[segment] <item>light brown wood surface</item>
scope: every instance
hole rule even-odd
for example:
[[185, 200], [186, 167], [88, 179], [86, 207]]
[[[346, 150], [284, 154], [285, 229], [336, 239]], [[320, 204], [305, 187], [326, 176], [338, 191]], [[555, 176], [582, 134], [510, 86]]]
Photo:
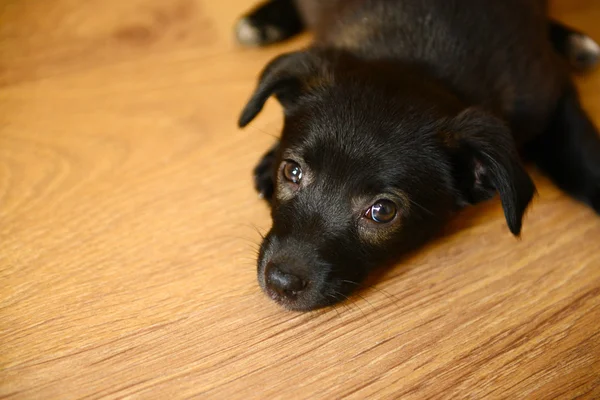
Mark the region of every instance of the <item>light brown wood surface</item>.
[[[253, 3], [243, 0], [5, 0], [0, 3], [0, 397], [12, 399], [144, 398], [156, 399], [205, 398], [472, 398], [545, 399], [600, 398], [600, 217], [564, 195], [533, 171], [540, 193], [526, 219], [522, 239], [516, 241], [508, 232], [497, 200], [464, 212], [448, 229], [448, 234], [370, 281], [371, 286], [338, 307], [303, 314], [284, 311], [262, 295], [256, 283], [255, 252], [261, 233], [270, 227], [269, 212], [251, 188], [250, 170], [279, 133], [282, 112], [273, 100], [250, 128], [240, 132], [234, 124], [260, 70], [272, 56], [307, 43], [308, 37], [268, 49], [239, 49], [231, 39], [235, 18]], [[600, 3], [593, 0], [555, 0], [553, 14], [600, 39]], [[586, 107], [600, 124], [600, 71], [578, 80]]]

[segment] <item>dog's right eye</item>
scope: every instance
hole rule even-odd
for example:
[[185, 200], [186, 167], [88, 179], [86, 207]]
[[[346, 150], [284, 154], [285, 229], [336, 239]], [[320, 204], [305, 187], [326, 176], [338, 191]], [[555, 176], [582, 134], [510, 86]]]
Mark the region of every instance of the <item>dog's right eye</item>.
[[293, 161], [286, 161], [283, 170], [283, 175], [286, 180], [295, 184], [299, 184], [302, 178], [302, 170], [299, 164]]
[[381, 199], [371, 206], [367, 211], [365, 215], [368, 218], [379, 224], [388, 223], [392, 221], [396, 217], [397, 211], [396, 204], [389, 200]]

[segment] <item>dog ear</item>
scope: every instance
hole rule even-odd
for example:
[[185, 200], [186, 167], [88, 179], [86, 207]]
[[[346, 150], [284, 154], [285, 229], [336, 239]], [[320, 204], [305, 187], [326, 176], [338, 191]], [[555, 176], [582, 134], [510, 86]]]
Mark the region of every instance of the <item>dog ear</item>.
[[461, 205], [472, 204], [488, 199], [499, 193], [508, 227], [516, 237], [520, 234], [523, 216], [535, 192], [535, 187], [530, 177], [521, 164], [514, 141], [508, 128], [502, 121], [487, 113], [476, 108], [469, 108], [460, 113], [452, 122], [451, 132], [444, 136], [446, 144], [451, 150], [455, 180], [460, 191]]
[[302, 94], [308, 90], [310, 86], [317, 82], [310, 79], [318, 74], [321, 64], [320, 60], [314, 52], [306, 51], [301, 51], [280, 55], [269, 63], [262, 72], [257, 87], [242, 112], [238, 122], [239, 127], [243, 127], [253, 120], [262, 109], [266, 101], [271, 95], [275, 95], [278, 100], [287, 112], [296, 104]]

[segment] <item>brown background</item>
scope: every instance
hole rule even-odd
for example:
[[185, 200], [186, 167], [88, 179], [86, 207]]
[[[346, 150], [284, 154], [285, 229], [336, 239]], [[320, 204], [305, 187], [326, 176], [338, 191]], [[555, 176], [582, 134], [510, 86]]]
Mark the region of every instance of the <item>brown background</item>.
[[[232, 27], [236, 17], [252, 3], [245, 0], [55, 0], [33, 1], [4, 0], [0, 6], [0, 396], [12, 399], [129, 398], [265, 398], [402, 397], [549, 398], [600, 397], [600, 217], [562, 194], [533, 172], [540, 193], [526, 219], [522, 241], [510, 236], [497, 200], [467, 211], [449, 228], [450, 234], [373, 280], [373, 286], [338, 307], [305, 314], [285, 312], [260, 294], [255, 279], [254, 249], [270, 222], [268, 210], [251, 189], [250, 170], [279, 132], [282, 112], [273, 100], [249, 129], [240, 132], [234, 124], [262, 66], [276, 54], [302, 45], [308, 38], [266, 50], [238, 49], [232, 41]], [[600, 39], [600, 3], [592, 0], [555, 0], [553, 14]], [[600, 71], [579, 80], [586, 107], [600, 124]]]

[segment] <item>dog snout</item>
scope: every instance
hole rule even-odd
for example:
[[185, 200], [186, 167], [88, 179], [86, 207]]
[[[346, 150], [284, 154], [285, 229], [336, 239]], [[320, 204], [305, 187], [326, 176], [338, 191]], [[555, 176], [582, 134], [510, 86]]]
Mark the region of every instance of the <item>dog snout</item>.
[[301, 277], [292, 273], [286, 272], [284, 267], [271, 262], [268, 262], [265, 273], [265, 282], [268, 289], [280, 296], [290, 299], [295, 299], [299, 293], [305, 289], [307, 285], [307, 281]]

